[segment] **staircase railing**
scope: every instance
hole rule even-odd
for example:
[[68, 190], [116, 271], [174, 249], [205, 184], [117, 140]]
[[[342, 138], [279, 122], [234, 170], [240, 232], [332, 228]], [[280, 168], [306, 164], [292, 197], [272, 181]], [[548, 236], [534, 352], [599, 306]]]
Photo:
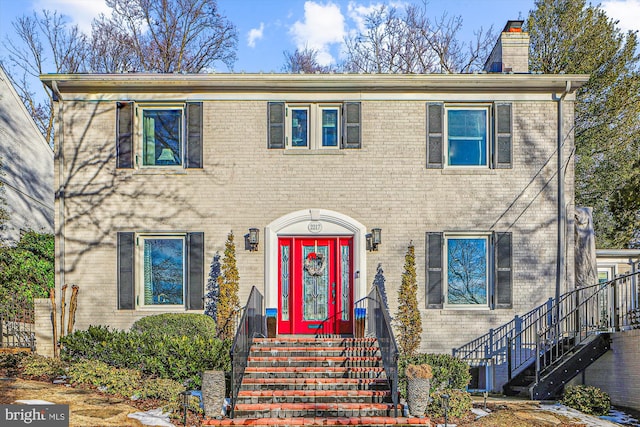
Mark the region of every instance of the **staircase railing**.
[[[633, 273], [619, 276], [610, 281], [573, 290], [561, 295], [557, 302], [552, 298], [522, 316], [519, 316], [460, 347], [453, 350], [454, 355], [470, 363], [492, 360], [496, 364], [507, 363], [509, 379], [536, 360], [538, 376], [551, 367], [574, 346], [578, 345], [594, 334], [610, 332], [640, 327], [640, 298], [638, 282], [640, 277], [640, 271], [636, 268]], [[568, 345], [556, 345], [560, 343]]]
[[266, 330], [265, 320], [263, 314], [263, 296], [254, 285], [251, 291], [239, 322], [237, 330], [230, 353], [231, 357], [232, 372], [231, 381], [231, 410], [230, 417], [233, 418], [235, 414], [235, 407], [242, 380], [247, 363], [251, 345], [254, 337], [265, 336]]
[[[640, 273], [637, 272], [620, 276], [610, 281], [577, 289], [563, 295], [550, 317], [558, 320], [551, 323], [538, 325], [535, 331], [536, 343], [535, 359], [536, 363], [536, 382], [540, 382], [540, 377], [554, 368], [569, 353], [596, 334], [617, 332], [623, 330], [640, 327], [637, 317], [639, 309], [637, 279]], [[525, 361], [518, 360], [519, 364], [514, 364], [514, 369], [518, 369]], [[518, 335], [513, 337], [514, 341], [518, 339]]]
[[356, 319], [354, 327], [356, 328], [354, 335], [358, 337], [359, 320], [362, 320], [362, 312], [366, 313], [366, 326], [367, 336], [376, 337], [379, 345], [384, 369], [390, 386], [392, 400], [394, 407], [394, 416], [398, 416], [397, 408], [399, 403], [398, 384], [398, 359], [399, 353], [391, 325], [391, 318], [387, 307], [378, 286], [373, 286], [373, 288], [365, 298], [357, 301], [354, 305], [355, 319]]

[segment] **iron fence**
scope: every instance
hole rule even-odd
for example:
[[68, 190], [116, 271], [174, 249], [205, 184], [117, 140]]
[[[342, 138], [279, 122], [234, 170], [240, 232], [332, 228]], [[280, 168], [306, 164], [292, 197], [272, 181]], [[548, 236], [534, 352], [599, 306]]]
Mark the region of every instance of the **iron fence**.
[[251, 345], [255, 337], [265, 336], [266, 328], [263, 313], [263, 296], [254, 285], [251, 290], [247, 303], [244, 308], [230, 352], [231, 356], [232, 373], [231, 380], [231, 410], [230, 417], [233, 418], [235, 414], [235, 407], [242, 380], [247, 363]]
[[35, 351], [34, 305], [33, 301], [29, 301], [25, 298], [19, 298], [13, 295], [6, 298], [0, 305], [0, 348], [27, 348]]

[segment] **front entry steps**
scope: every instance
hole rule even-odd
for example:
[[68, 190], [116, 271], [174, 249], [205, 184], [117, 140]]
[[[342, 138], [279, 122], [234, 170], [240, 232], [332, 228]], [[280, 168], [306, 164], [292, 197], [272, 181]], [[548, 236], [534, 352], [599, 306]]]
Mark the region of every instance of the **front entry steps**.
[[408, 426], [417, 425], [429, 425], [429, 418], [394, 417], [396, 408], [398, 416], [403, 414], [403, 406], [394, 407], [388, 381], [385, 374], [379, 349], [375, 338], [364, 338], [289, 336], [287, 337], [254, 339], [236, 405], [234, 419], [204, 420], [203, 425], [315, 426], [326, 425]]

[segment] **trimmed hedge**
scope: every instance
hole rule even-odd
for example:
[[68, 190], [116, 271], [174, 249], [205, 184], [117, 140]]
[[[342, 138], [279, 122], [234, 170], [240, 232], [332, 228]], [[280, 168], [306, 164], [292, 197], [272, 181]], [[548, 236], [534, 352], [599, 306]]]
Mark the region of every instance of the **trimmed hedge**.
[[568, 386], [565, 390], [563, 396], [562, 403], [567, 406], [578, 410], [587, 414], [600, 416], [608, 414], [611, 405], [610, 396], [602, 390], [596, 387], [590, 386], [579, 385], [577, 386]]
[[216, 325], [214, 320], [207, 315], [190, 313], [166, 313], [164, 314], [152, 315], [144, 317], [135, 322], [130, 330], [144, 333], [148, 333], [155, 336], [161, 336], [165, 335], [174, 336], [195, 336], [216, 338]]
[[[131, 331], [110, 330], [107, 326], [90, 326], [87, 330], [77, 331], [62, 338], [62, 349], [61, 356], [65, 361], [76, 362], [88, 360], [98, 360], [116, 368], [136, 369], [149, 376], [170, 379], [198, 388], [201, 386], [201, 373], [206, 370], [220, 370], [227, 371], [231, 370], [229, 353], [231, 342], [217, 339], [213, 336], [215, 331], [208, 328], [210, 318], [204, 315], [164, 314], [156, 316], [151, 316], [136, 323]], [[165, 326], [168, 331], [162, 331]]]
[[466, 415], [472, 408], [472, 401], [470, 393], [462, 390], [454, 389], [443, 389], [432, 393], [431, 397], [432, 399], [428, 406], [427, 411], [430, 416], [435, 417], [441, 417], [445, 415], [444, 406], [444, 401], [441, 397], [446, 394], [449, 398], [447, 413], [449, 417], [456, 418], [460, 418]]

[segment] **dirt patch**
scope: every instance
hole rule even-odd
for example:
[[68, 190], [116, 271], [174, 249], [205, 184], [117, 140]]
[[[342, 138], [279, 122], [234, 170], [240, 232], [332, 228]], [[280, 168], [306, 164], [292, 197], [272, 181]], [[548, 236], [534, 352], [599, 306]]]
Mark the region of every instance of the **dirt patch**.
[[13, 378], [0, 380], [0, 404], [10, 404], [18, 400], [43, 400], [58, 404], [67, 404], [70, 408], [70, 426], [75, 427], [113, 427], [128, 426], [137, 427], [144, 426], [138, 421], [127, 417], [129, 413], [140, 412], [140, 409], [128, 404], [122, 399], [103, 396], [94, 391], [43, 382]]

